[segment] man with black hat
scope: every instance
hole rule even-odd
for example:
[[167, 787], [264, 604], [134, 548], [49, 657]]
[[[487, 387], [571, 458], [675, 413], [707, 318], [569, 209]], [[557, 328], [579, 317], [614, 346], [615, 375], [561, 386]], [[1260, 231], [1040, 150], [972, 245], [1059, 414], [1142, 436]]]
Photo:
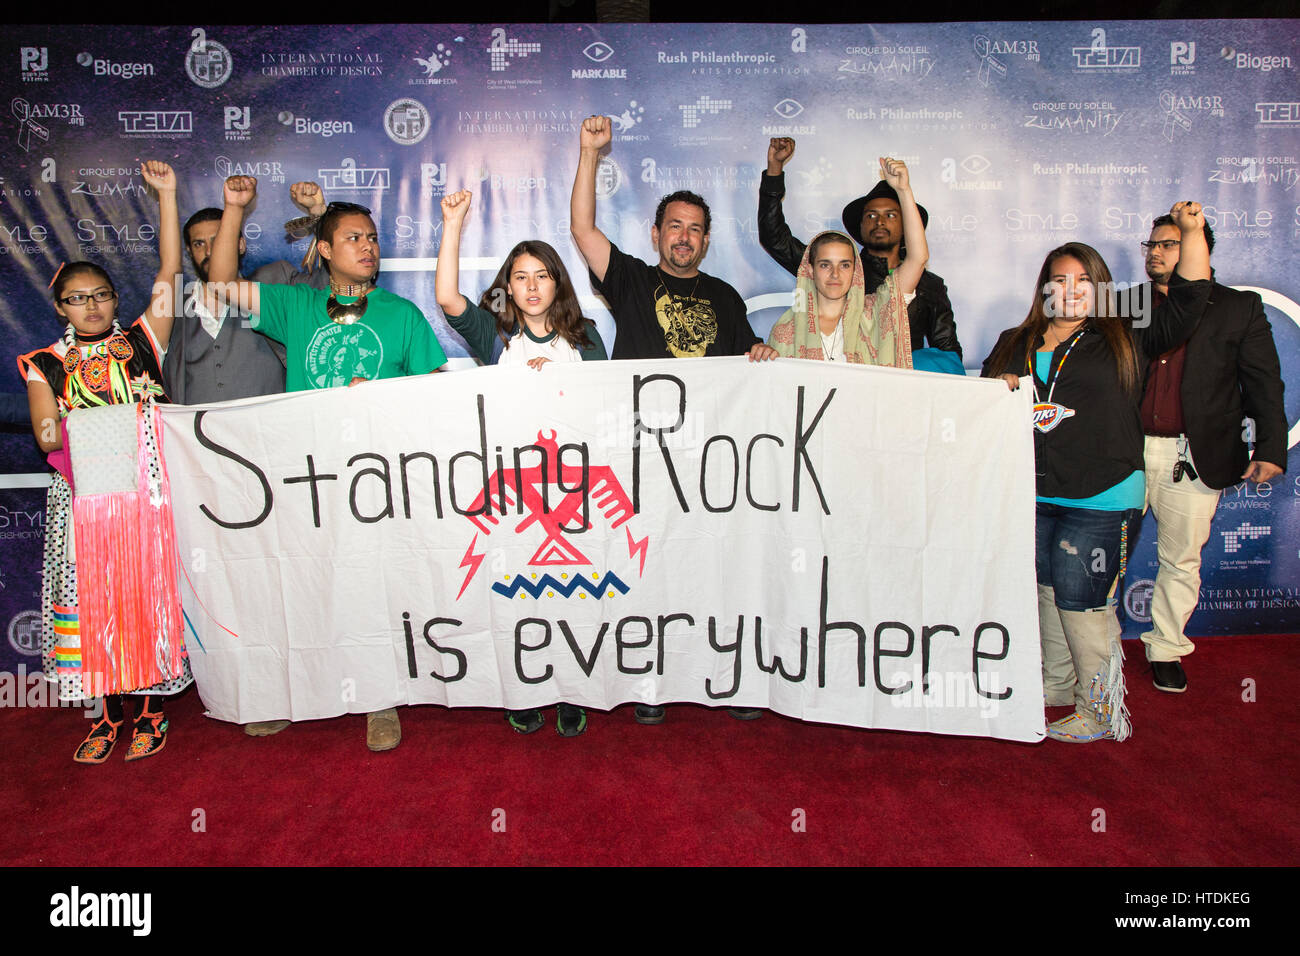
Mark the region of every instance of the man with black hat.
[[[907, 254], [903, 243], [901, 210], [896, 192], [882, 180], [868, 194], [853, 201], [844, 208], [842, 219], [846, 232], [862, 246], [861, 254], [868, 291], [878, 287]], [[794, 152], [795, 142], [790, 137], [771, 138], [767, 156], [767, 168], [760, 181], [758, 224], [760, 245], [788, 272], [795, 276], [807, 245], [793, 236], [786, 222], [781, 205], [785, 192], [783, 168]], [[961, 355], [952, 308], [943, 279], [926, 270], [907, 306], [913, 351], [929, 346]], [[918, 204], [923, 226], [928, 223], [928, 212]]]

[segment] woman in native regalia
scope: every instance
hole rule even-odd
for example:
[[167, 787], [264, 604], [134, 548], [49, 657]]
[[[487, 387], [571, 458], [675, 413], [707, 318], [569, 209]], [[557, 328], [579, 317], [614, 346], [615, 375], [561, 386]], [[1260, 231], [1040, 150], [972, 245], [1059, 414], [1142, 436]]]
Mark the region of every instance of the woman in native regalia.
[[[56, 469], [48, 493], [42, 600], [42, 654], [45, 676], [57, 686], [60, 700], [91, 700], [103, 696], [102, 712], [73, 756], [78, 763], [102, 763], [111, 754], [125, 719], [123, 693], [142, 698], [126, 760], [150, 756], [164, 747], [168, 725], [162, 699], [185, 688], [192, 679], [177, 625], [171, 635], [135, 634], [131, 622], [159, 617], [154, 608], [166, 605], [157, 580], [176, 573], [169, 519], [139, 518], [141, 510], [155, 512], [166, 491], [157, 450], [158, 435], [153, 417], [137, 414], [139, 448], [127, 468], [152, 485], [155, 508], [123, 507], [121, 496], [92, 495], [83, 509], [80, 495], [103, 485], [96, 461], [105, 457], [95, 445], [108, 445], [120, 455], [120, 436], [103, 428], [104, 418], [68, 419], [73, 411], [165, 399], [160, 366], [170, 336], [181, 260], [175, 173], [166, 163], [151, 161], [142, 164], [141, 177], [156, 192], [160, 208], [159, 242], [160, 264], [149, 309], [125, 331], [119, 323], [117, 293], [109, 274], [91, 262], [75, 262], [61, 268], [52, 283], [55, 310], [66, 323], [64, 335], [52, 345], [18, 357], [20, 371], [27, 383], [31, 418], [37, 441]], [[92, 635], [87, 629], [87, 599], [95, 606], [97, 624]], [[68, 427], [74, 426], [76, 458], [68, 457]], [[75, 519], [71, 482], [74, 461], [78, 494]], [[136, 424], [127, 421], [127, 439], [136, 437]], [[164, 607], [163, 617], [176, 615]]]

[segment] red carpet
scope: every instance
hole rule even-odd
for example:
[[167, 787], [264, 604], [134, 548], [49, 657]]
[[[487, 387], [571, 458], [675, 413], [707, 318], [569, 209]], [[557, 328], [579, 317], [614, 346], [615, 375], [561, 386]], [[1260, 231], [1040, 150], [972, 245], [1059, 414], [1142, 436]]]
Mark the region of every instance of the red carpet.
[[[560, 739], [551, 709], [544, 730], [526, 738], [511, 732], [498, 711], [402, 708], [403, 743], [389, 754], [367, 752], [361, 715], [299, 724], [272, 738], [250, 739], [238, 727], [205, 718], [194, 689], [171, 703], [172, 732], [162, 754], [125, 765], [125, 740], [102, 767], [74, 765], [70, 756], [88, 726], [77, 710], [6, 708], [0, 718], [5, 773], [0, 784], [3, 865], [364, 865], [721, 864], [1242, 866], [1294, 864], [1300, 857], [1297, 803], [1300, 659], [1296, 637], [1204, 638], [1188, 664], [1189, 692], [1170, 696], [1152, 688], [1140, 646], [1125, 642], [1134, 738], [1123, 744], [1024, 744], [804, 724], [771, 714], [750, 723], [696, 705], [671, 706], [663, 726], [635, 725], [629, 707], [593, 715], [583, 738]], [[1255, 681], [1256, 702], [1241, 700], [1246, 678]], [[801, 809], [807, 832], [791, 829]]]

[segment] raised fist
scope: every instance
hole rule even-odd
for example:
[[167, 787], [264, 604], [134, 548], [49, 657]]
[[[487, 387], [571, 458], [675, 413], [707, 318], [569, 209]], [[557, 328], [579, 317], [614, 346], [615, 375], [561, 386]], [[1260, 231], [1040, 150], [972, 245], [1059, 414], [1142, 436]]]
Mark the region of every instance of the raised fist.
[[175, 173], [171, 166], [164, 162], [155, 160], [151, 160], [141, 163], [141, 175], [145, 182], [157, 192], [170, 191], [176, 191], [177, 181]]
[[465, 219], [471, 204], [472, 194], [470, 190], [461, 190], [443, 197], [440, 204], [442, 209], [444, 223], [450, 225], [458, 225], [463, 223]]
[[767, 153], [767, 160], [768, 166], [767, 171], [769, 175], [776, 175], [782, 172], [785, 164], [789, 162], [795, 149], [795, 140], [788, 137], [774, 137], [770, 141]]
[[223, 197], [225, 205], [229, 207], [245, 208], [256, 198], [257, 182], [256, 177], [244, 176], [232, 176], [226, 178], [223, 188]]
[[291, 184], [290, 191], [291, 199], [295, 205], [310, 215], [322, 215], [326, 207], [323, 192], [319, 184], [308, 181]]
[[1174, 204], [1170, 211], [1171, 216], [1182, 233], [1193, 233], [1202, 229], [1204, 225], [1204, 218], [1202, 214], [1202, 208], [1199, 203], [1190, 201], [1182, 201]]
[[905, 162], [889, 157], [880, 157], [880, 174], [883, 180], [897, 192], [905, 190], [910, 188], [909, 174]]
[[600, 149], [609, 144], [612, 138], [612, 124], [609, 116], [590, 116], [583, 121], [580, 132], [580, 143], [582, 149]]

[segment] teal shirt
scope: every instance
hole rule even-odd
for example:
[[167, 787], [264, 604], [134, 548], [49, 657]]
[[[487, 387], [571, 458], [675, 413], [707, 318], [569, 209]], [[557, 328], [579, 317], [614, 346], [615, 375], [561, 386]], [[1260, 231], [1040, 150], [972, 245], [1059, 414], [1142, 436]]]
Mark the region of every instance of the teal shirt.
[[[1035, 498], [1037, 502], [1090, 510], [1119, 511], [1144, 508], [1145, 502], [1145, 473], [1136, 469], [1124, 479], [1095, 495], [1080, 499], [1047, 497], [1039, 496]], [[1035, 366], [1039, 379], [1046, 382], [1050, 373], [1053, 354], [1049, 352], [1035, 352]]]
[[[485, 364], [493, 364], [502, 344], [498, 334], [496, 316], [465, 298], [467, 308], [462, 314], [453, 316], [443, 311], [449, 325], [464, 338], [472, 353]], [[607, 360], [606, 350], [594, 324], [591, 320], [585, 318], [587, 338], [592, 342], [591, 348], [580, 350], [581, 360]], [[533, 341], [541, 344], [553, 340], [558, 333], [554, 332], [542, 339], [534, 335], [525, 326], [521, 331]]]
[[[355, 377], [372, 380], [430, 373], [446, 362], [446, 356], [426, 318], [412, 302], [379, 288], [370, 292], [365, 314], [351, 326], [335, 323], [325, 311], [330, 292], [303, 286], [259, 284], [259, 312], [252, 316], [251, 327], [286, 346], [286, 389], [290, 391], [347, 386]], [[339, 301], [346, 304], [356, 299], [340, 296]]]

